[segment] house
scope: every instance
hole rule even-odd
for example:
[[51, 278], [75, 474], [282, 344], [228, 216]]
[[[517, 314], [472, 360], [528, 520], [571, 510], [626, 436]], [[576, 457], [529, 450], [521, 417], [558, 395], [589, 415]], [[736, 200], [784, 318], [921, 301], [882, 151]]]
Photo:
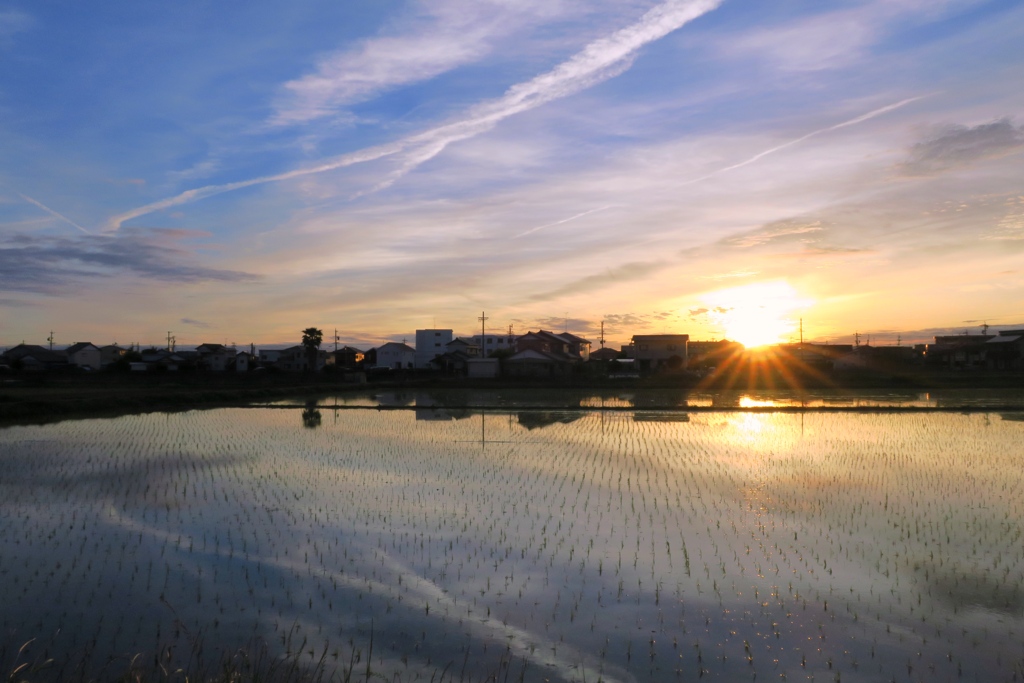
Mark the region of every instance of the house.
[[102, 363], [100, 349], [91, 343], [87, 342], [77, 342], [64, 350], [70, 364], [82, 368], [86, 368], [92, 370], [100, 370]]
[[67, 367], [69, 361], [65, 353], [53, 351], [37, 345], [20, 344], [9, 349], [3, 356], [5, 364], [31, 371], [37, 371], [57, 369]]
[[517, 336], [512, 334], [480, 334], [469, 337], [469, 341], [480, 348], [481, 357], [487, 358], [497, 351], [502, 351], [514, 353], [516, 349], [516, 342]]
[[393, 369], [410, 369], [415, 366], [416, 350], [404, 343], [398, 342], [388, 342], [377, 348], [377, 365], [382, 366], [389, 367]]
[[460, 351], [453, 352], [446, 352], [438, 356], [431, 360], [431, 366], [447, 375], [464, 376], [468, 373], [468, 361], [476, 356], [470, 356]]
[[249, 371], [252, 359], [252, 355], [248, 352], [240, 352], [236, 354], [234, 361], [234, 370], [239, 373], [244, 373]]
[[196, 347], [196, 351], [198, 355], [198, 363], [201, 368], [216, 372], [221, 372], [231, 369], [234, 365], [237, 353], [235, 349], [220, 344], [210, 343], [204, 343]]
[[447, 352], [446, 345], [453, 340], [453, 331], [449, 329], [424, 329], [416, 330], [415, 353], [414, 367], [418, 369], [431, 368], [431, 361], [436, 357]]
[[140, 352], [141, 356], [141, 361], [131, 363], [130, 367], [132, 371], [145, 370], [155, 370], [159, 369], [173, 372], [177, 371], [188, 362], [187, 357], [183, 354], [174, 353], [165, 349], [150, 348]]
[[518, 337], [516, 341], [516, 353], [528, 350], [532, 350], [544, 354], [553, 354], [557, 356], [564, 356], [569, 359], [577, 361], [585, 361], [589, 359], [591, 342], [570, 333], [564, 333], [558, 334], [542, 330], [535, 332], [529, 332]]
[[459, 337], [448, 343], [445, 348], [445, 353], [461, 353], [470, 357], [481, 357], [481, 350], [478, 344], [477, 344], [470, 339]]
[[592, 352], [589, 359], [592, 361], [612, 361], [619, 358], [620, 352], [609, 347], [605, 347]]
[[537, 350], [533, 348], [525, 348], [504, 360], [504, 373], [510, 377], [564, 377], [571, 374], [578, 360], [562, 352], [548, 352]]
[[115, 363], [125, 357], [129, 349], [125, 349], [114, 344], [105, 346], [100, 347], [100, 363], [101, 367], [105, 367]]
[[999, 335], [964, 335], [950, 335], [934, 336], [935, 343], [928, 345], [925, 358], [928, 366], [952, 369], [977, 369], [986, 367], [986, 358], [987, 342]]
[[667, 368], [685, 368], [688, 358], [687, 347], [690, 335], [682, 334], [659, 334], [657, 335], [633, 335], [632, 340], [636, 360], [642, 372]]
[[338, 369], [353, 370], [361, 367], [365, 357], [365, 353], [359, 349], [349, 346], [344, 346], [328, 354], [333, 358], [333, 363]]
[[[297, 345], [279, 351], [277, 360], [274, 365], [282, 370], [290, 372], [304, 372], [311, 369], [309, 365], [309, 352], [305, 346]], [[328, 364], [328, 355], [326, 351], [317, 349], [315, 360], [315, 366], [312, 370], [319, 372]]]
[[275, 365], [279, 361], [282, 351], [279, 349], [261, 349], [258, 354], [258, 359], [261, 366], [267, 367]]
[[997, 336], [985, 342], [985, 361], [988, 368], [994, 370], [1017, 370], [1024, 369], [1024, 329], [1002, 330]]

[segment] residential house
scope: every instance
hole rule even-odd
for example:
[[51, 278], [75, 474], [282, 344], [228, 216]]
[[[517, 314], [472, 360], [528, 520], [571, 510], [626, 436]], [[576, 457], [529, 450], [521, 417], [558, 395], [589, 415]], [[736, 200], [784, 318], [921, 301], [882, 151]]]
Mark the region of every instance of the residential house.
[[100, 348], [100, 363], [101, 367], [106, 367], [124, 358], [128, 352], [128, 350], [113, 344], [101, 347]]
[[1002, 330], [996, 336], [985, 343], [986, 364], [989, 369], [998, 370], [1019, 370], [1024, 369], [1024, 329]]
[[424, 329], [416, 330], [415, 353], [414, 366], [418, 369], [431, 368], [431, 361], [436, 357], [447, 352], [446, 345], [453, 341], [453, 331], [449, 329]]
[[618, 359], [621, 353], [609, 347], [604, 347], [590, 353], [590, 361], [612, 361]]
[[20, 344], [9, 349], [3, 356], [3, 363], [29, 371], [38, 371], [58, 369], [68, 367], [68, 359], [65, 353], [53, 351], [37, 345]]
[[411, 369], [415, 366], [416, 352], [413, 348], [404, 343], [398, 342], [388, 342], [377, 348], [377, 365], [382, 366], [389, 367], [396, 370], [403, 369]]
[[204, 343], [196, 347], [196, 351], [198, 355], [198, 364], [200, 368], [211, 371], [218, 372], [222, 372], [233, 368], [237, 354], [236, 349], [219, 344], [213, 343]]
[[478, 344], [467, 338], [459, 337], [446, 344], [445, 353], [461, 353], [466, 356], [471, 357], [481, 357], [481, 350]]
[[591, 342], [570, 333], [563, 333], [559, 334], [542, 330], [535, 332], [529, 332], [518, 337], [516, 341], [516, 351], [521, 352], [527, 350], [531, 350], [547, 354], [563, 355], [570, 359], [578, 361], [585, 361], [589, 359]]
[[986, 367], [986, 352], [988, 348], [985, 343], [999, 336], [986, 334], [976, 335], [962, 334], [964, 335], [949, 335], [935, 336], [935, 343], [928, 345], [925, 358], [926, 364], [930, 366], [951, 369], [980, 369]]
[[[571, 375], [579, 360], [561, 351], [550, 352], [527, 347], [504, 360], [503, 365], [504, 373], [510, 377], [565, 377]], [[534, 339], [527, 342], [529, 344], [540, 344], [540, 340]]]
[[279, 361], [282, 351], [279, 349], [260, 349], [258, 353], [258, 359], [261, 366], [266, 367], [274, 366]]
[[78, 342], [64, 350], [70, 364], [80, 368], [86, 368], [92, 370], [99, 370], [102, 364], [100, 349], [91, 343], [87, 342]]
[[490, 356], [496, 352], [500, 351], [512, 353], [516, 352], [516, 342], [517, 336], [510, 333], [508, 334], [479, 334], [469, 337], [469, 341], [480, 348], [480, 355], [485, 358]]
[[141, 369], [150, 370], [163, 370], [174, 372], [180, 370], [182, 366], [196, 361], [190, 361], [185, 354], [180, 354], [164, 349], [150, 348], [140, 352], [141, 358], [140, 362], [131, 363], [131, 370], [136, 371]]
[[690, 335], [682, 334], [659, 334], [657, 335], [633, 335], [632, 340], [636, 360], [641, 371], [650, 371], [665, 368], [681, 368], [686, 367], [688, 356], [687, 347]]
[[328, 363], [328, 355], [326, 351], [317, 349], [315, 360], [315, 367], [311, 369], [309, 361], [310, 357], [307, 348], [301, 345], [296, 345], [279, 351], [275, 367], [288, 372], [303, 372], [311, 370], [318, 372], [324, 368]]
[[349, 346], [344, 346], [328, 354], [333, 358], [333, 363], [337, 368], [347, 370], [355, 370], [362, 366], [365, 356], [364, 352], [356, 348]]

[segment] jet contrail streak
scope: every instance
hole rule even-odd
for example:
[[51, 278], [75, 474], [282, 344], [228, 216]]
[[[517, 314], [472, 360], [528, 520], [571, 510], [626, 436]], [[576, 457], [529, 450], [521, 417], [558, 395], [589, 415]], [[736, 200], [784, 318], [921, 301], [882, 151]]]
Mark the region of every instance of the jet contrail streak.
[[90, 231], [58, 212], [46, 206], [40, 202], [19, 192], [17, 194], [25, 201], [32, 204], [51, 215], [87, 234], [92, 234]]
[[547, 228], [561, 225], [586, 216], [594, 213], [606, 210], [613, 207], [613, 205], [606, 205], [606, 206], [595, 208], [558, 221], [532, 228], [525, 231], [514, 236], [513, 239], [517, 239]]
[[860, 123], [892, 111], [929, 96], [930, 95], [922, 95], [897, 102], [871, 111], [862, 115], [835, 125], [813, 131], [805, 135], [759, 153], [741, 162], [717, 170], [704, 176], [684, 182], [680, 185], [689, 185], [709, 179], [723, 173], [749, 165], [767, 156], [821, 134], [829, 132]]

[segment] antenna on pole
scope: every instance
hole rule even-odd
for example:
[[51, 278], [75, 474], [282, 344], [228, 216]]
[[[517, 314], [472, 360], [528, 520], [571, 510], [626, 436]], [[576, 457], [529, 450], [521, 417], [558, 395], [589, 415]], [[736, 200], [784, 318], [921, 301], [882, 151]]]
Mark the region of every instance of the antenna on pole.
[[605, 343], [604, 326], [605, 324], [603, 319], [601, 322], [600, 345], [603, 350]]
[[338, 350], [339, 336], [337, 332], [337, 329], [335, 327], [334, 332], [334, 340], [335, 352], [339, 351]]
[[565, 317], [564, 332], [567, 333], [568, 331], [568, 315], [566, 311], [564, 315]]
[[166, 348], [168, 352], [172, 351], [172, 335], [171, 331], [167, 331], [166, 343], [167, 341]]

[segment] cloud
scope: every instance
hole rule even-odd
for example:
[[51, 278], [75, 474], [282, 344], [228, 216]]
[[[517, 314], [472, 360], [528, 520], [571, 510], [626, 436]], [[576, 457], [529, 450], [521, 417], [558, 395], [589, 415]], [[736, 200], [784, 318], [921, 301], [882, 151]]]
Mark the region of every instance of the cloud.
[[24, 32], [30, 29], [34, 22], [31, 16], [18, 10], [0, 10], [0, 48], [9, 48], [13, 43], [13, 38], [16, 34]]
[[259, 278], [250, 273], [188, 265], [186, 252], [163, 241], [139, 234], [126, 234], [115, 237], [85, 236], [70, 238], [15, 236], [0, 244], [0, 291], [18, 291], [56, 294], [82, 280], [105, 278], [121, 272], [129, 272], [148, 279], [181, 283], [213, 281], [228, 282], [251, 281]]
[[481, 0], [476, 3], [437, 1], [418, 4], [416, 14], [393, 23], [388, 32], [363, 41], [355, 47], [335, 52], [319, 60], [313, 73], [285, 83], [270, 123], [274, 125], [293, 125], [332, 115], [340, 108], [366, 100], [392, 88], [428, 80], [461, 65], [475, 61], [491, 51], [493, 38], [509, 31], [522, 20], [522, 13], [516, 16], [515, 8], [506, 4]]
[[572, 294], [596, 290], [614, 284], [619, 284], [629, 281], [643, 279], [654, 273], [669, 267], [669, 262], [631, 262], [613, 268], [609, 268], [600, 273], [578, 279], [556, 289], [530, 296], [530, 302], [542, 302]]
[[200, 328], [208, 328], [212, 326], [208, 323], [188, 318], [181, 318], [180, 321], [183, 324]]
[[571, 333], [577, 333], [594, 329], [594, 323], [589, 320], [576, 318], [558, 317], [546, 317], [539, 318], [535, 321], [540, 328], [557, 334], [567, 330]]
[[579, 92], [614, 77], [629, 68], [640, 49], [718, 7], [722, 0], [669, 0], [645, 13], [638, 21], [607, 36], [593, 41], [580, 51], [548, 72], [509, 88], [502, 97], [476, 105], [461, 118], [400, 140], [342, 155], [314, 166], [225, 184], [204, 186], [118, 215], [110, 220], [109, 227], [116, 231], [126, 221], [149, 213], [239, 189], [331, 171], [388, 157], [398, 157], [398, 167], [374, 191], [386, 187], [416, 167], [438, 155], [450, 144], [473, 137], [490, 130], [504, 119]]
[[788, 219], [773, 222], [749, 232], [723, 239], [724, 244], [740, 248], [748, 248], [761, 245], [780, 238], [819, 232], [823, 229], [820, 220], [808, 221], [803, 221], [792, 219]]
[[946, 126], [930, 139], [917, 143], [909, 150], [908, 157], [897, 169], [903, 174], [910, 176], [926, 176], [970, 166], [979, 161], [1000, 157], [1024, 149], [1024, 127], [1015, 127], [1008, 118], [1003, 118], [992, 122], [971, 127], [960, 125]]

